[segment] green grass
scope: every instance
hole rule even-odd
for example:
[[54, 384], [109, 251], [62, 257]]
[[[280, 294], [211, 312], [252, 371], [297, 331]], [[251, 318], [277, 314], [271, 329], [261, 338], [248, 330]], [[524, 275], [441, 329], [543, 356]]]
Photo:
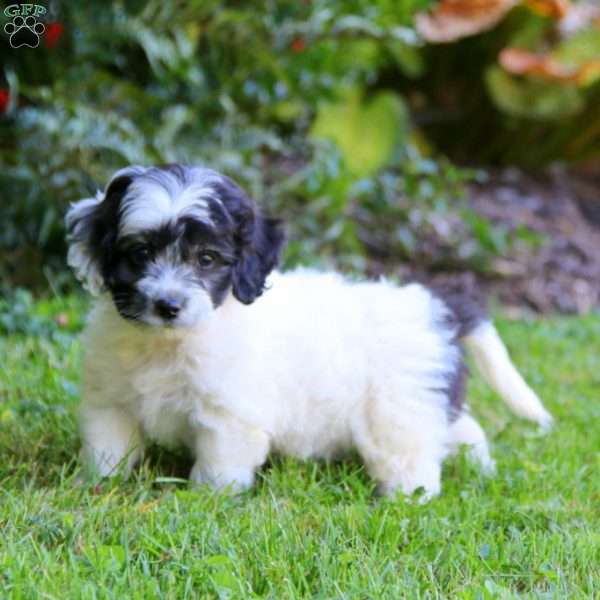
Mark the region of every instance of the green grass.
[[358, 460], [331, 465], [277, 458], [262, 473], [254, 490], [237, 497], [219, 496], [207, 490], [190, 490], [178, 477], [185, 476], [190, 459], [155, 449], [130, 481], [91, 486], [78, 484], [77, 384], [80, 348], [75, 334], [81, 323], [82, 302], [76, 298], [33, 304], [25, 298], [19, 317], [5, 311], [3, 323], [12, 333], [0, 340], [0, 598], [13, 598], [309, 598], [396, 599], [407, 598], [600, 598], [600, 327], [597, 317], [551, 319], [535, 322], [499, 322], [500, 328], [518, 364], [557, 418], [557, 428], [548, 436], [538, 436], [532, 427], [512, 417], [477, 378], [469, 389], [473, 409], [488, 433], [498, 465], [498, 476], [486, 480], [462, 456], [448, 461], [443, 478], [443, 495], [426, 505], [379, 498]]

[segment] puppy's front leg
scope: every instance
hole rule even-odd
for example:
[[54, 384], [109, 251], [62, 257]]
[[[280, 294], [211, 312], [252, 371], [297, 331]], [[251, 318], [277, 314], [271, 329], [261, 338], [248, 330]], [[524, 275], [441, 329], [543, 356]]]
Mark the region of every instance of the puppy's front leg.
[[196, 483], [207, 483], [217, 490], [228, 488], [235, 493], [240, 492], [250, 487], [254, 480], [255, 470], [265, 462], [269, 449], [269, 439], [266, 433], [257, 429], [249, 427], [232, 419], [224, 421], [211, 428], [199, 428], [196, 443], [196, 460], [190, 475], [190, 480]]
[[82, 441], [82, 458], [89, 475], [103, 477], [113, 475], [122, 467], [126, 477], [130, 472], [142, 453], [142, 438], [138, 424], [124, 411], [117, 407], [110, 407], [96, 408], [84, 407], [81, 411], [80, 418]]

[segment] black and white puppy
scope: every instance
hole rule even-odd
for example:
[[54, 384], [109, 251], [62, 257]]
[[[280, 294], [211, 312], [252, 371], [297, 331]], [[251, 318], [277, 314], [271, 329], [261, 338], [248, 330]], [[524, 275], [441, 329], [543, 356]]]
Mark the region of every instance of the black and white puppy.
[[234, 182], [211, 169], [173, 165], [153, 168], [129, 167], [116, 172], [103, 194], [74, 203], [67, 215], [70, 265], [97, 300], [83, 336], [85, 350], [81, 418], [84, 461], [93, 472], [106, 477], [122, 465], [127, 473], [139, 458], [146, 439], [187, 445], [196, 457], [190, 478], [220, 488], [247, 489], [271, 450], [300, 457], [330, 458], [356, 448], [384, 494], [399, 490], [408, 495], [422, 486], [427, 497], [439, 493], [441, 465], [445, 457], [460, 444], [468, 444], [472, 456], [488, 470], [494, 469], [484, 434], [477, 422], [461, 407], [464, 387], [463, 341], [472, 351], [486, 378], [516, 413], [547, 428], [553, 419], [514, 367], [491, 321], [472, 311], [468, 298], [444, 297], [418, 284], [398, 286], [388, 282], [352, 282], [336, 274], [300, 269], [284, 274], [272, 272], [285, 239], [280, 222], [266, 217]]

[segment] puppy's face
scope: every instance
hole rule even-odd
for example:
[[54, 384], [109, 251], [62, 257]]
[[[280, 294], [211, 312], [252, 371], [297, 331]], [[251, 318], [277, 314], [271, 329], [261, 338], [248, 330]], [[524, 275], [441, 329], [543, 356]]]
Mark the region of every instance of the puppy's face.
[[69, 235], [69, 263], [93, 294], [109, 291], [119, 312], [124, 318], [158, 326], [191, 326], [203, 320], [219, 307], [230, 290], [239, 301], [249, 304], [262, 293], [267, 275], [274, 267], [284, 239], [280, 224], [261, 215], [253, 202], [231, 180], [212, 170], [195, 167], [173, 165], [148, 169], [132, 167], [118, 171], [104, 192], [94, 199], [85, 199], [73, 205], [66, 218]]

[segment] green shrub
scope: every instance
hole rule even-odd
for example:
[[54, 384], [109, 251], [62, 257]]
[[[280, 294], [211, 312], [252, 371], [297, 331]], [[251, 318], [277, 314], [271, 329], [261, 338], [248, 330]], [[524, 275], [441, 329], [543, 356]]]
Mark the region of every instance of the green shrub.
[[[62, 288], [72, 281], [65, 272], [63, 215], [69, 203], [100, 188], [114, 170], [130, 163], [203, 162], [229, 174], [241, 182], [267, 209], [289, 217], [291, 238], [286, 264], [335, 257], [346, 267], [362, 269], [371, 250], [406, 260], [420, 252], [423, 265], [438, 264], [442, 254], [450, 265], [485, 269], [487, 258], [500, 250], [502, 236], [465, 207], [461, 183], [473, 174], [435, 160], [436, 153], [422, 131], [454, 155], [443, 129], [419, 127], [418, 97], [432, 101], [439, 87], [463, 81], [451, 68], [443, 73], [413, 28], [414, 14], [429, 7], [430, 1], [358, 0], [235, 3], [199, 0], [188, 2], [95, 1], [53, 4], [45, 22], [60, 33], [35, 49], [9, 47], [6, 38], [1, 59], [10, 101], [0, 120], [0, 221], [0, 278], [6, 284]], [[484, 89], [492, 55], [488, 52], [468, 59], [477, 89]], [[421, 240], [432, 237], [444, 253], [428, 255]], [[442, 49], [448, 55], [462, 56], [464, 43]], [[451, 231], [438, 225], [444, 219], [460, 224]], [[476, 144], [476, 126], [464, 147]], [[505, 133], [497, 118], [500, 138]]]

